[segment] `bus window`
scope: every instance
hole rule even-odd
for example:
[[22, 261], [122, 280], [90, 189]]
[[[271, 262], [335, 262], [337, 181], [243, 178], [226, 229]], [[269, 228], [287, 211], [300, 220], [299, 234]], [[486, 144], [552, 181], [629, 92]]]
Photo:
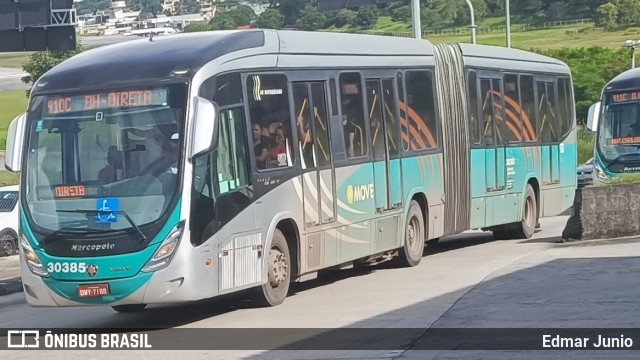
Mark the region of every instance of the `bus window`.
[[494, 109], [492, 92], [491, 85], [491, 81], [487, 79], [482, 79], [480, 83], [481, 87], [482, 111], [482, 128], [484, 140], [485, 145], [490, 146], [494, 146]]
[[367, 104], [367, 110], [369, 118], [370, 133], [372, 146], [373, 149], [374, 161], [384, 160], [385, 156], [384, 134], [382, 114], [380, 105], [382, 100], [382, 96], [380, 90], [380, 85], [379, 80], [366, 80]]
[[403, 147], [404, 151], [409, 149], [409, 136], [407, 122], [407, 117], [406, 110], [404, 106], [405, 103], [403, 75], [400, 71], [397, 75], [398, 93], [398, 107], [400, 111], [400, 118]]
[[540, 81], [536, 81], [536, 85], [538, 98], [537, 100], [538, 104], [540, 131], [543, 144], [549, 144], [557, 141], [557, 128], [556, 130], [557, 116], [554, 83], [549, 83]]
[[505, 118], [506, 132], [507, 140], [511, 143], [519, 143], [522, 139], [522, 134], [521, 109], [518, 88], [519, 90], [517, 74], [504, 74], [504, 86]]
[[220, 115], [218, 145], [214, 186], [216, 195], [221, 195], [249, 184], [249, 179], [247, 171], [247, 146], [243, 122], [242, 112], [240, 108], [232, 108], [234, 109], [221, 110]]
[[40, 165], [31, 170], [35, 172], [32, 176], [35, 176], [38, 184], [49, 185], [63, 184], [62, 173], [62, 152], [61, 143], [62, 141], [60, 132], [50, 131], [44, 131], [38, 133], [35, 141], [38, 145], [35, 154], [35, 162]]
[[[111, 183], [122, 180], [126, 177], [132, 177], [132, 169], [128, 166], [123, 166], [123, 147], [118, 140], [119, 127], [112, 125], [105, 126], [97, 122], [85, 122], [77, 124], [82, 133], [96, 133], [96, 138], [81, 137], [77, 140], [79, 149], [78, 154], [82, 163], [86, 163], [88, 166], [82, 168], [82, 172], [79, 175], [79, 182], [97, 180], [104, 184]], [[144, 164], [136, 163], [137, 170], [149, 164]], [[127, 161], [130, 161], [134, 156], [128, 151]], [[136, 152], [136, 155], [141, 156], [142, 152]], [[131, 133], [126, 130], [125, 134]], [[128, 171], [125, 175], [124, 171]]]
[[522, 110], [523, 110], [521, 116], [523, 124], [523, 133], [525, 142], [536, 142], [538, 137], [537, 132], [537, 128], [535, 112], [534, 83], [532, 75], [520, 75], [520, 91]]
[[293, 86], [294, 108], [294, 112], [296, 119], [296, 131], [298, 134], [298, 146], [301, 150], [303, 164], [303, 168], [315, 168], [316, 165], [313, 156], [313, 142], [314, 136], [310, 116], [310, 100], [308, 87], [308, 83], [294, 83]]
[[429, 71], [407, 71], [405, 75], [406, 77], [406, 103], [404, 107], [406, 106], [408, 113], [409, 138], [411, 143], [411, 150], [420, 150], [438, 147], [438, 138], [437, 133], [438, 129], [436, 124], [434, 96], [435, 95], [432, 76]]
[[313, 113], [314, 121], [314, 125], [316, 148], [316, 158], [320, 167], [331, 165], [331, 152], [329, 140], [329, 123], [327, 115], [325, 93], [324, 83], [317, 82], [311, 84], [311, 89], [313, 105], [314, 109]]
[[218, 76], [215, 79], [215, 92], [212, 98], [220, 107], [224, 106], [238, 104], [243, 102], [243, 98], [241, 84], [241, 78], [239, 73], [231, 73]]
[[472, 144], [481, 144], [482, 142], [481, 130], [479, 111], [478, 93], [477, 84], [477, 74], [473, 71], [469, 71], [468, 76], [467, 87], [469, 99], [470, 129], [470, 139]]
[[342, 120], [346, 150], [347, 150], [347, 158], [360, 157], [368, 154], [368, 150], [363, 109], [363, 101], [361, 85], [361, 77], [359, 73], [342, 73], [339, 77]]
[[558, 102], [558, 106], [560, 118], [559, 124], [559, 136], [562, 138], [566, 136], [571, 130], [572, 126], [572, 113], [570, 105], [571, 101], [570, 102], [571, 97], [570, 82], [569, 78], [559, 77], [557, 80]]
[[398, 129], [397, 112], [395, 98], [395, 91], [392, 79], [386, 79], [382, 81], [384, 102], [385, 128], [387, 136], [387, 146], [389, 154], [391, 158], [396, 158], [399, 153], [398, 138]]
[[496, 136], [494, 140], [496, 140], [498, 144], [502, 145], [507, 143], [508, 138], [507, 136], [508, 128], [506, 122], [504, 107], [504, 100], [502, 91], [500, 87], [500, 80], [496, 79], [493, 79], [492, 82], [493, 113], [494, 117], [495, 131]]
[[338, 116], [338, 105], [337, 96], [336, 83], [335, 79], [331, 78], [329, 83], [331, 99], [331, 112], [332, 116]]
[[194, 169], [191, 211], [199, 216], [192, 216], [190, 220], [191, 232], [191, 242], [196, 245], [201, 244], [249, 204], [251, 196], [247, 188], [249, 184], [249, 175], [248, 171], [249, 151], [246, 136], [245, 124], [242, 114], [242, 107], [222, 109], [220, 113], [218, 132], [217, 151], [202, 154], [194, 159]]
[[247, 77], [247, 96], [248, 100], [255, 165], [258, 170], [291, 166], [293, 162], [292, 138], [288, 92], [288, 83], [285, 75], [277, 74], [256, 74]]

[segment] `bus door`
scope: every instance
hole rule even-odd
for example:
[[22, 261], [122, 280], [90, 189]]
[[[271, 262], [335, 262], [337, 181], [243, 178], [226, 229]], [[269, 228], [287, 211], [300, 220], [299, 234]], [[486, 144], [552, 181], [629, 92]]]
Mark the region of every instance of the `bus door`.
[[485, 162], [486, 166], [485, 175], [486, 191], [489, 192], [506, 190], [506, 146], [508, 142], [505, 122], [504, 103], [502, 93], [502, 79], [486, 79], [481, 79], [481, 84], [483, 128], [482, 130], [486, 147], [485, 152]]
[[560, 158], [558, 126], [558, 113], [556, 103], [555, 79], [551, 78], [547, 79], [539, 79], [536, 83], [536, 100], [541, 138], [541, 168], [543, 184], [557, 184], [560, 180]]
[[370, 132], [374, 163], [373, 169], [374, 175], [374, 192], [376, 211], [381, 212], [402, 206], [400, 161], [399, 157], [399, 123], [397, 114], [394, 83], [394, 79], [366, 79], [367, 107], [369, 118]]
[[294, 106], [296, 129], [298, 135], [302, 166], [303, 202], [305, 227], [310, 227], [335, 221], [335, 212], [336, 196], [334, 188], [334, 167], [333, 169], [329, 133], [329, 122], [325, 89], [325, 82], [294, 82], [293, 86]]

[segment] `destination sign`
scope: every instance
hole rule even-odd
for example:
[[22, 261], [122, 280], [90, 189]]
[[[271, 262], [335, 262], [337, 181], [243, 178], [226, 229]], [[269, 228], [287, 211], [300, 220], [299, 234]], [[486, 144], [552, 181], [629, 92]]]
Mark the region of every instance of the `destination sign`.
[[621, 93], [617, 93], [611, 94], [611, 103], [622, 103], [636, 101], [640, 101], [640, 90], [636, 90], [638, 91], [630, 91]]
[[63, 185], [61, 186], [56, 186], [55, 189], [55, 193], [56, 197], [81, 197], [85, 196], [86, 190], [85, 192], [85, 187], [83, 185], [79, 185], [67, 186]]
[[613, 138], [609, 140], [610, 144], [615, 145], [636, 144], [640, 144], [640, 136], [635, 136], [637, 137], [631, 137]]
[[60, 97], [50, 97], [47, 101], [47, 115], [55, 115], [73, 112], [103, 110], [132, 107], [153, 106], [167, 106], [167, 89], [161, 88], [159, 89], [133, 90], [119, 91], [112, 91]]

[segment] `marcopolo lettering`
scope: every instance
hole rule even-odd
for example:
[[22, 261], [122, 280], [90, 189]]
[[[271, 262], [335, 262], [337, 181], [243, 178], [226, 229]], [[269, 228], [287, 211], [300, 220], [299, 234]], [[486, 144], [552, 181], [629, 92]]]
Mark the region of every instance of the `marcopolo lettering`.
[[99, 244], [81, 245], [72, 245], [71, 247], [71, 251], [95, 251], [108, 250], [112, 250], [115, 248], [115, 244], [111, 243], [107, 243], [103, 244]]

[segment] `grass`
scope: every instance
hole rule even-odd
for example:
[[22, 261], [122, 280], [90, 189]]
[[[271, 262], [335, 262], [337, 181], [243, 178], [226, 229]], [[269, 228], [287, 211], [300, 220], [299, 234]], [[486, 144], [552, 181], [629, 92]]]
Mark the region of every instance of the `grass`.
[[5, 67], [22, 69], [22, 65], [27, 62], [29, 57], [33, 52], [11, 52], [1, 53], [0, 51], [0, 67]]
[[631, 184], [640, 183], [640, 174], [621, 174], [621, 175], [610, 178], [609, 183], [610, 184]]
[[6, 171], [0, 171], [0, 186], [16, 185], [19, 184], [20, 174], [21, 173], [17, 173]]
[[8, 126], [13, 118], [26, 110], [27, 104], [27, 100], [24, 90], [11, 90], [13, 91], [0, 92], [0, 149], [4, 150], [6, 145], [6, 135]]
[[[609, 48], [619, 49], [629, 37], [636, 36], [635, 33], [640, 34], [640, 31], [628, 30], [630, 29], [611, 32], [596, 31], [589, 31], [587, 27], [575, 27], [573, 28], [563, 28], [523, 31], [521, 32], [512, 32], [511, 37], [512, 47], [524, 49], [538, 48], [543, 49], [573, 48], [597, 46]], [[506, 41], [506, 37], [505, 33], [496, 33], [494, 34], [481, 34], [477, 36], [477, 43], [487, 45], [505, 46]], [[470, 43], [470, 35], [464, 35], [462, 36], [427, 36], [427, 39], [434, 42], [457, 42]]]
[[578, 164], [584, 164], [588, 160], [593, 157], [594, 151], [594, 145], [595, 135], [591, 131], [584, 129], [586, 130], [579, 130], [577, 135], [578, 145]]
[[[512, 47], [524, 49], [538, 48], [542, 49], [559, 48], [571, 48], [596, 46], [619, 49], [627, 39], [640, 38], [640, 28], [633, 27], [611, 32], [603, 31], [594, 31], [594, 27], [587, 25], [575, 25], [577, 26], [548, 29], [538, 29], [526, 31], [512, 31], [511, 35]], [[400, 32], [412, 33], [411, 23], [393, 21], [390, 16], [380, 16], [376, 25], [369, 31]], [[486, 45], [505, 46], [507, 36], [503, 31], [494, 33], [477, 35], [477, 43]], [[433, 42], [455, 42], [470, 43], [470, 34], [456, 36], [426, 36], [427, 39]], [[476, 24], [480, 28], [486, 28], [505, 25], [505, 18], [487, 18]], [[349, 25], [339, 28], [332, 27], [326, 30], [340, 32], [362, 30]], [[512, 26], [518, 25], [518, 21], [512, 20]]]

